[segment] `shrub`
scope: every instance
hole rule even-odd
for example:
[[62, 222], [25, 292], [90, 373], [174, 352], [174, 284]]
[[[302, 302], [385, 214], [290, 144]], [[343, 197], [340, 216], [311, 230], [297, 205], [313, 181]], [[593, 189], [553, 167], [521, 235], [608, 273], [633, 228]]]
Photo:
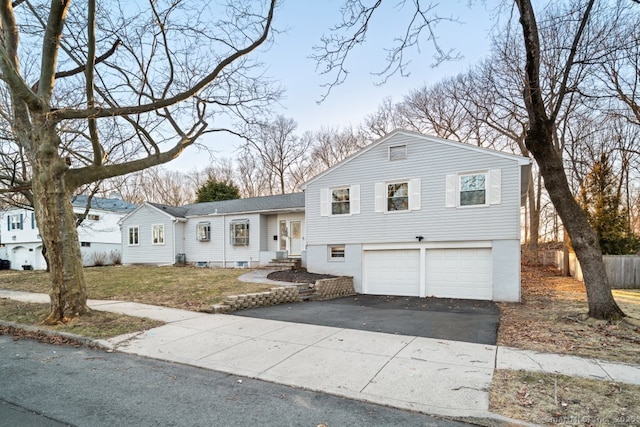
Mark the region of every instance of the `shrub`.
[[104, 252], [95, 252], [92, 254], [92, 258], [94, 266], [102, 266], [106, 265], [107, 258], [107, 254]]
[[110, 260], [113, 265], [121, 265], [122, 263], [122, 257], [121, 253], [117, 250], [114, 250], [110, 252], [109, 257]]

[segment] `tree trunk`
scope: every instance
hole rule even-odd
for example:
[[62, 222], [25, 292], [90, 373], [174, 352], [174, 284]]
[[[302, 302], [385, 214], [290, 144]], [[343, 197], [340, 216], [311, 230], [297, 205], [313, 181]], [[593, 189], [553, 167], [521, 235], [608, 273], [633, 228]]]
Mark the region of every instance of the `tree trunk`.
[[[548, 115], [540, 80], [540, 44], [538, 30], [534, 12], [530, 0], [515, 0], [520, 16], [520, 23], [522, 27], [526, 57], [525, 69], [526, 81], [523, 94], [529, 117], [529, 127], [525, 140], [526, 147], [533, 155], [538, 165], [550, 198], [560, 217], [568, 233], [582, 270], [587, 296], [590, 316], [597, 319], [614, 320], [622, 318], [624, 314], [613, 299], [597, 237], [588, 222], [586, 214], [575, 199], [569, 187], [560, 151], [554, 146], [555, 125], [558, 109]], [[574, 55], [580, 42], [592, 6], [596, 0], [589, 0], [573, 42], [564, 70], [564, 78], [557, 94], [557, 106], [561, 106], [566, 90], [565, 84], [573, 65]]]
[[43, 245], [47, 250], [48, 265], [50, 269], [50, 312], [45, 320], [45, 324], [54, 324], [76, 316], [80, 316], [88, 312], [86, 290], [82, 265], [82, 259], [74, 214], [71, 199], [73, 189], [67, 188], [65, 180], [65, 173], [68, 167], [65, 161], [58, 154], [59, 138], [52, 126], [43, 121], [40, 126], [34, 126], [33, 134], [36, 149], [31, 152], [31, 162], [33, 169], [33, 178], [34, 210]]
[[575, 199], [568, 185], [561, 157], [551, 143], [541, 143], [541, 141], [551, 141], [551, 127], [548, 123], [542, 131], [532, 129], [527, 136], [527, 146], [536, 159], [548, 193], [570, 237], [571, 242], [581, 267], [587, 295], [589, 311], [589, 316], [598, 319], [617, 320], [625, 316], [613, 298], [608, 280], [597, 237], [595, 233], [588, 222], [586, 214]]
[[539, 253], [538, 255], [539, 248], [538, 244], [539, 238], [540, 212], [538, 206], [538, 201], [536, 198], [535, 186], [533, 180], [533, 169], [530, 173], [528, 190], [527, 191], [529, 222], [528, 236], [529, 240], [527, 246], [531, 262], [535, 264], [539, 264]]

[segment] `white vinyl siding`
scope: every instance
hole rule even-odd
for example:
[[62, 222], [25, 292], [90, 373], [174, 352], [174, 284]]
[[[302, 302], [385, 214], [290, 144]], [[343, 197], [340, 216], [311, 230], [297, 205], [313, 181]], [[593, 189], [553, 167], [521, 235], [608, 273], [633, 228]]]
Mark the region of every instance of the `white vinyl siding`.
[[[520, 240], [520, 165], [516, 156], [503, 156], [459, 144], [434, 143], [411, 135], [399, 133], [379, 145], [365, 151], [307, 184], [306, 190], [307, 233], [307, 245], [331, 245], [337, 241], [351, 244], [415, 242], [418, 235], [424, 236], [424, 242], [437, 241], [457, 241], [511, 239]], [[451, 209], [446, 206], [456, 206], [458, 174], [468, 172], [490, 172], [488, 201], [496, 203], [499, 195], [500, 203], [484, 207], [480, 216], [477, 208]], [[343, 186], [347, 182], [358, 183], [360, 187], [360, 213], [357, 220], [343, 215], [338, 222], [331, 217], [321, 190]], [[417, 208], [397, 221], [390, 222], [389, 218], [398, 215], [379, 215], [385, 212], [385, 183], [403, 181], [410, 181], [412, 198], [411, 204]], [[411, 155], [401, 162], [389, 162], [388, 157], [388, 146], [406, 144]], [[319, 211], [325, 211], [325, 216], [318, 216]]]
[[[122, 238], [124, 242], [128, 242], [128, 233], [129, 227], [137, 227], [139, 231], [139, 245], [122, 245], [122, 263], [127, 264], [147, 263], [150, 264], [174, 264], [176, 253], [180, 253], [184, 252], [181, 248], [174, 245], [181, 244], [182, 238], [173, 234], [181, 223], [175, 223], [175, 218], [155, 208], [148, 205], [143, 205], [135, 211], [123, 221], [121, 229], [123, 234]], [[154, 225], [162, 225], [164, 230], [164, 244], [153, 244], [153, 238], [152, 233]]]

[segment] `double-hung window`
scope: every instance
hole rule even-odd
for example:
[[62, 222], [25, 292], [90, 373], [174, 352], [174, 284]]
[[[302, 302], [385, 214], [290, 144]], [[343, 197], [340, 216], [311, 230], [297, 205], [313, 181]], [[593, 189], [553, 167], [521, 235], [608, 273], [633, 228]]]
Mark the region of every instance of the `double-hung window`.
[[387, 184], [387, 211], [404, 211], [409, 210], [409, 184], [406, 180], [405, 182], [393, 183]]
[[164, 225], [160, 224], [161, 225], [153, 225], [152, 228], [152, 244], [155, 245], [164, 245], [165, 241], [164, 236]]
[[139, 245], [139, 227], [137, 226], [131, 226], [129, 227], [128, 228], [128, 243], [130, 246]]
[[331, 215], [342, 215], [350, 213], [350, 189], [348, 186], [343, 188], [337, 188], [331, 190]]
[[351, 185], [349, 186], [338, 186], [330, 188], [322, 188], [320, 194], [320, 212], [321, 216], [343, 216], [359, 214], [360, 212], [360, 185]]
[[13, 214], [8, 216], [8, 230], [22, 230], [23, 228], [23, 215], [21, 214]]
[[394, 181], [380, 182], [375, 184], [375, 212], [394, 212], [415, 211], [421, 209], [421, 181], [418, 177], [414, 179], [400, 180]]
[[230, 223], [230, 241], [233, 246], [245, 246], [249, 245], [249, 220], [235, 220]]
[[208, 222], [201, 222], [197, 224], [196, 229], [196, 237], [198, 241], [210, 241], [211, 237], [211, 230], [210, 223]]
[[486, 205], [486, 193], [487, 173], [476, 173], [474, 174], [468, 174], [460, 175], [459, 188], [460, 188], [459, 201], [460, 206], [482, 205]]
[[456, 174], [447, 175], [446, 180], [446, 207], [480, 207], [501, 204], [501, 169], [489, 169], [491, 170], [463, 172]]

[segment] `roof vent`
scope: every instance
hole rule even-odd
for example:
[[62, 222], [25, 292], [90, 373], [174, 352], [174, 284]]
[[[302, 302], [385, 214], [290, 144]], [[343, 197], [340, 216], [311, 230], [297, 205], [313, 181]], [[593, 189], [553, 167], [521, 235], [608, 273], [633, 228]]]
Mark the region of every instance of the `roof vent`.
[[407, 146], [405, 145], [400, 145], [398, 146], [393, 146], [389, 147], [389, 159], [390, 161], [406, 159], [407, 157]]

